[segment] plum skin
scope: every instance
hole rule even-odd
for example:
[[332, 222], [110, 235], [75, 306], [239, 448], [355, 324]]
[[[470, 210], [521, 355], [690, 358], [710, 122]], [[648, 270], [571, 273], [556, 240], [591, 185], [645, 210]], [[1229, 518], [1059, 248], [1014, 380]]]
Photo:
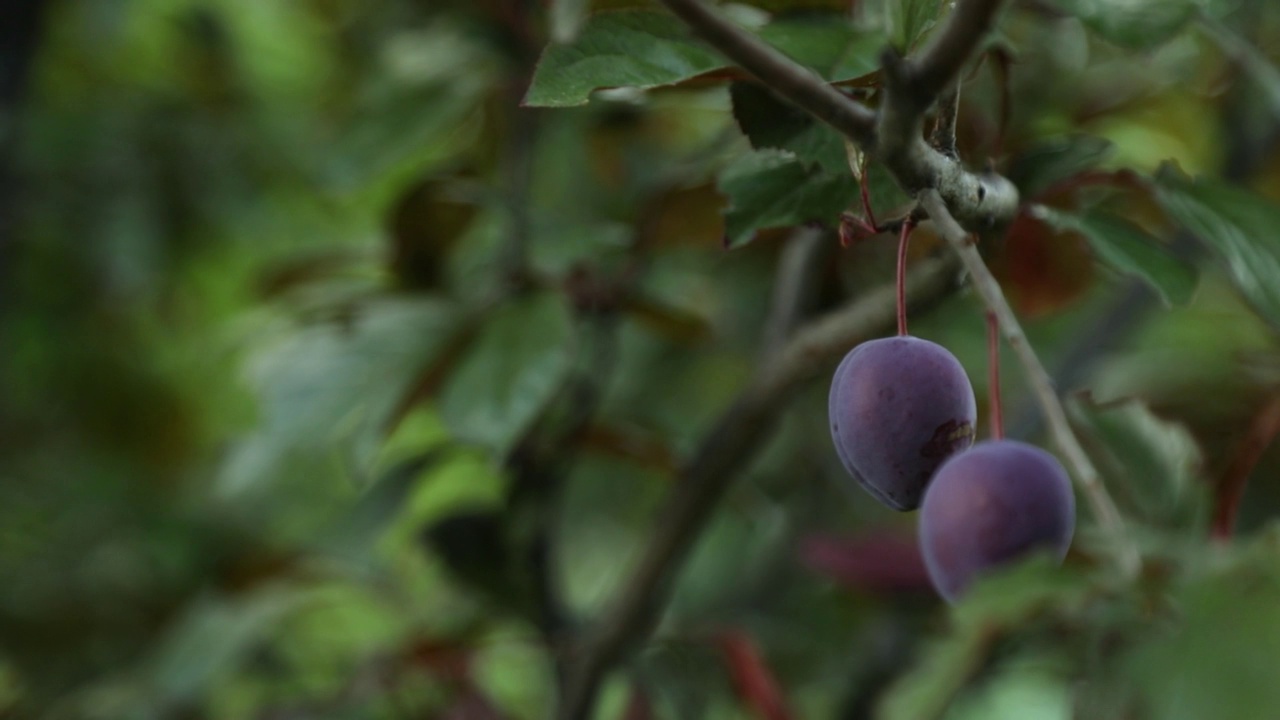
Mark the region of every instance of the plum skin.
[[1034, 552], [1049, 552], [1056, 561], [1061, 563], [1071, 543], [1075, 522], [1075, 500], [1066, 471], [1053, 455], [1035, 446], [1012, 440], [985, 441], [947, 461], [938, 471], [925, 494], [918, 528], [920, 545], [928, 573], [937, 591], [953, 604], [976, 577]]
[[950, 456], [971, 446], [977, 412], [973, 389], [963, 368], [951, 353], [938, 344], [913, 336], [897, 336], [860, 343], [845, 356], [834, 374], [829, 397], [829, 416], [833, 442], [844, 467], [863, 488], [891, 509], [909, 511], [919, 507], [924, 490], [938, 467]]

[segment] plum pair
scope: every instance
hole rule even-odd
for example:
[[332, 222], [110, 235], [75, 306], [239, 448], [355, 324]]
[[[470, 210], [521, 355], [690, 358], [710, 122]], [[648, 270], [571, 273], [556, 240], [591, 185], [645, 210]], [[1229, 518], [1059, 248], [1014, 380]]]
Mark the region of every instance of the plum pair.
[[1051, 454], [1023, 442], [998, 439], [975, 444], [976, 403], [972, 387], [959, 361], [941, 345], [905, 334], [859, 344], [848, 353], [835, 372], [828, 401], [833, 442], [844, 467], [861, 487], [889, 507], [903, 512], [922, 508], [919, 529], [921, 548], [933, 585], [943, 597], [954, 603], [976, 576], [1035, 551], [1050, 551], [1059, 562], [1065, 555], [1074, 530], [1074, 498], [1065, 470]]

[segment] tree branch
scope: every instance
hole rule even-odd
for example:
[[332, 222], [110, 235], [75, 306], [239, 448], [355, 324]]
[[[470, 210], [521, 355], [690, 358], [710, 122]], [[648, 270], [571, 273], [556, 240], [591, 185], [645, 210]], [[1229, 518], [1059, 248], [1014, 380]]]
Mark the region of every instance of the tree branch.
[[916, 61], [907, 61], [890, 51], [883, 57], [887, 92], [886, 105], [877, 113], [839, 92], [814, 73], [732, 23], [702, 0], [662, 0], [663, 4], [715, 48], [781, 96], [830, 125], [859, 145], [867, 155], [884, 163], [908, 195], [916, 196], [925, 189], [936, 188], [962, 227], [981, 233], [1007, 224], [1017, 214], [1018, 190], [1006, 179], [993, 173], [971, 174], [958, 161], [930, 147], [923, 137], [923, 116], [941, 93], [954, 82], [962, 67], [993, 23], [1000, 0], [961, 0], [945, 26]]
[[793, 61], [757, 37], [733, 24], [714, 9], [701, 0], [662, 0], [669, 10], [688, 25], [707, 42], [773, 90], [860, 144], [874, 144], [875, 113], [829, 85], [813, 71]]
[[[680, 472], [648, 544], [630, 578], [618, 592], [613, 605], [567, 660], [567, 676], [557, 716], [562, 720], [582, 720], [587, 717], [605, 672], [630, 646], [647, 635], [657, 621], [675, 578], [699, 533], [740, 468], [762, 444], [777, 419], [779, 409], [795, 386], [823, 370], [857, 343], [891, 328], [896, 318], [896, 288], [888, 283], [835, 312], [804, 325], [780, 351], [764, 363], [734, 403], [725, 410]], [[949, 258], [917, 262], [908, 277], [907, 294], [912, 304], [928, 304], [948, 294], [955, 287], [956, 264]]]
[[930, 190], [921, 195], [921, 202], [939, 232], [950, 244], [972, 278], [974, 287], [987, 309], [996, 315], [1005, 338], [1023, 366], [1028, 381], [1046, 419], [1052, 440], [1063, 456], [1098, 523], [1119, 545], [1118, 557], [1125, 571], [1136, 571], [1139, 557], [1125, 534], [1123, 519], [1101, 481], [1099, 474], [1071, 429], [1050, 377], [1026, 338], [998, 283], [985, 264], [968, 234], [954, 221], [937, 192]]

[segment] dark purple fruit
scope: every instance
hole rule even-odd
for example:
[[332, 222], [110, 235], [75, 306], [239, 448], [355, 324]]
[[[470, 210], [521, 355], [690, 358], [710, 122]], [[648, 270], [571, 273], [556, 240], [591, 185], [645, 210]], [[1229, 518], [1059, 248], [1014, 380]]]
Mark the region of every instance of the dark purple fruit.
[[1047, 552], [1060, 563], [1070, 546], [1075, 524], [1075, 501], [1066, 471], [1053, 455], [1037, 447], [1017, 441], [1001, 440], [980, 443], [945, 462], [933, 479], [925, 495], [919, 525], [920, 546], [930, 578], [940, 594], [953, 603], [975, 577], [1035, 552]]
[[976, 409], [973, 389], [961, 365], [951, 353], [936, 343], [910, 336], [898, 336], [861, 343], [848, 353], [834, 375], [829, 398], [829, 414], [835, 448], [846, 469], [862, 487], [887, 506], [902, 511], [918, 508], [924, 489], [940, 465], [952, 455], [969, 447], [973, 443]]

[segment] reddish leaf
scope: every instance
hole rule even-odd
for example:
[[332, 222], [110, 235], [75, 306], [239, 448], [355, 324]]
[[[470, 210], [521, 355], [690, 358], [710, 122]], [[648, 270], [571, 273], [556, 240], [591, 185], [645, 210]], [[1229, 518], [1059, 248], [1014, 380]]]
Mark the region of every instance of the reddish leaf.
[[816, 572], [829, 577], [842, 585], [862, 591], [881, 593], [912, 592], [932, 592], [926, 569], [915, 539], [896, 531], [881, 531], [850, 538], [821, 535], [810, 536], [801, 542], [799, 550], [802, 562]]
[[641, 686], [633, 683], [627, 703], [619, 720], [651, 720], [655, 717], [652, 702], [647, 691]]
[[1094, 264], [1086, 239], [1076, 233], [1058, 233], [1041, 221], [1024, 214], [1016, 219], [1009, 230], [1003, 252], [992, 264], [992, 268], [1019, 314], [1028, 317], [1047, 314], [1059, 309], [1080, 297], [1088, 288], [1093, 278]]
[[759, 648], [748, 634], [740, 630], [730, 630], [719, 634], [717, 641], [724, 658], [736, 691], [743, 704], [754, 711], [756, 715], [764, 720], [790, 720], [792, 716], [787, 709], [780, 686], [766, 662]]

